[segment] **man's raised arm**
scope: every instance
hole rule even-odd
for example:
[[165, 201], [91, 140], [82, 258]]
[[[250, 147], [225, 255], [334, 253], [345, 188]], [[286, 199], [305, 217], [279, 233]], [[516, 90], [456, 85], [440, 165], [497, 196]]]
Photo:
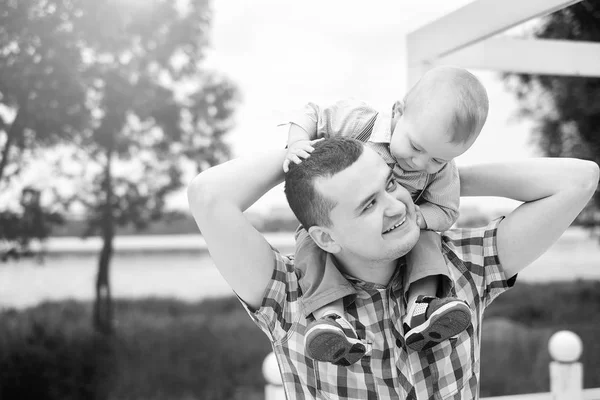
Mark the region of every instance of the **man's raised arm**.
[[598, 165], [590, 161], [562, 158], [540, 158], [507, 163], [484, 164], [460, 168], [461, 196], [496, 196], [509, 198], [524, 202], [500, 223], [497, 234], [497, 244], [500, 261], [508, 278], [515, 275], [545, 252], [566, 230], [592, 197], [598, 184], [599, 176]]
[[244, 211], [270, 189], [283, 180], [283, 174], [281, 167], [285, 154], [283, 149], [249, 157], [236, 159], [211, 168], [199, 174], [193, 179], [188, 188], [188, 198], [190, 209], [207, 244], [211, 256], [221, 274], [236, 293], [241, 298], [252, 307], [259, 308], [261, 304], [263, 295], [273, 271], [275, 260], [270, 246], [263, 236], [253, 227], [243, 214]]

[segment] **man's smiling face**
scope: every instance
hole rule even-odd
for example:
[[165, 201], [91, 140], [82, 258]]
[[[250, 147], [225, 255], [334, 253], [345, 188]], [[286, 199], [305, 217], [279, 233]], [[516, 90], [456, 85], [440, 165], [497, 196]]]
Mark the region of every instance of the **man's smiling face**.
[[341, 252], [352, 255], [367, 262], [372, 261], [392, 261], [407, 253], [414, 245], [418, 239], [420, 231], [416, 221], [415, 207], [408, 191], [398, 184], [393, 177], [391, 170], [376, 152], [366, 146], [364, 152], [354, 164], [329, 178], [318, 178], [315, 183], [317, 190], [337, 205], [330, 211], [331, 226], [327, 228], [332, 238], [341, 248]]

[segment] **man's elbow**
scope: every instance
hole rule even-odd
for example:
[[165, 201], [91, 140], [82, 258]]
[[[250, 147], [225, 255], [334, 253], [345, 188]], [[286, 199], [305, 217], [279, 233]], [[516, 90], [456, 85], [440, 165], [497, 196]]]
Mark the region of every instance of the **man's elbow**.
[[201, 214], [210, 212], [210, 205], [216, 203], [214, 192], [210, 187], [210, 185], [205, 178], [202, 173], [192, 179], [187, 188], [187, 195], [189, 207], [195, 217], [198, 218]]
[[582, 189], [584, 191], [589, 194], [590, 198], [594, 194], [598, 186], [600, 178], [600, 168], [596, 162], [584, 160], [580, 160], [581, 162], [581, 171], [578, 175], [580, 184], [579, 185]]

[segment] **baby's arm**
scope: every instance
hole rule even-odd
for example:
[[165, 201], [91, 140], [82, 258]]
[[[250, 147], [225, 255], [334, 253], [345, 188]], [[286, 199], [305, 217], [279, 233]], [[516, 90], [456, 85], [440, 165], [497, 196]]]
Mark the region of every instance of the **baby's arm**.
[[437, 231], [443, 231], [449, 229], [456, 221], [459, 215], [460, 191], [460, 182], [457, 168], [453, 160], [447, 164], [437, 173], [430, 175], [430, 180], [421, 197], [423, 202], [419, 204], [422, 217], [424, 224], [421, 228]]
[[310, 154], [314, 150], [310, 142], [312, 139], [316, 139], [316, 123], [312, 118], [315, 114], [310, 104], [305, 107], [304, 112], [294, 117], [289, 123], [287, 146], [288, 151], [284, 160], [283, 167], [284, 172], [288, 171], [290, 162], [293, 162], [297, 164], [301, 163], [302, 159], [306, 159]]
[[339, 101], [327, 107], [322, 107], [314, 103], [308, 103], [301, 112], [293, 116], [289, 121], [288, 140], [288, 153], [284, 162], [284, 171], [286, 171], [290, 162], [299, 163], [312, 152], [312, 147], [307, 145], [307, 141], [336, 136], [356, 137], [368, 121], [376, 116], [377, 112], [365, 103], [351, 99]]

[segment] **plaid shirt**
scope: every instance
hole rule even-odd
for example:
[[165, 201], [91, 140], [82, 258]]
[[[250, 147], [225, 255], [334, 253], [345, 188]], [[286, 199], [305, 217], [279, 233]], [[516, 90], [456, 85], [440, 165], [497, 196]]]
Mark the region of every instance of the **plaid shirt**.
[[450, 161], [438, 172], [431, 174], [421, 171], [405, 171], [398, 166], [389, 149], [392, 133], [391, 129], [392, 119], [389, 113], [379, 112], [364, 102], [352, 99], [348, 99], [337, 102], [331, 106], [322, 108], [313, 103], [307, 104], [301, 112], [294, 113], [289, 122], [298, 125], [311, 135], [311, 139], [335, 136], [343, 136], [355, 138], [364, 142], [377, 151], [393, 170], [395, 177], [403, 187], [409, 190], [415, 202], [420, 205], [422, 214], [429, 230], [444, 231], [450, 228], [456, 221], [459, 215], [460, 187], [458, 171], [454, 161]]
[[388, 285], [380, 285], [349, 278], [357, 290], [356, 297], [344, 299], [347, 318], [367, 347], [367, 355], [351, 366], [341, 367], [328, 363], [313, 361], [304, 354], [303, 339], [308, 322], [300, 308], [299, 297], [302, 295], [292, 259], [285, 257], [274, 251], [275, 265], [272, 277], [265, 292], [261, 307], [254, 312], [242, 302], [251, 317], [270, 339], [278, 362], [288, 400], [299, 399], [409, 399], [414, 400], [437, 399], [477, 399], [479, 395], [481, 325], [484, 309], [500, 294], [512, 286], [516, 277], [508, 281], [499, 262], [496, 244], [496, 235], [499, 219], [482, 228], [452, 230], [443, 234], [443, 251], [453, 283], [449, 289], [453, 295], [466, 301], [473, 312], [472, 325], [457, 337], [441, 343], [426, 351], [415, 352], [405, 346], [401, 321], [406, 312], [401, 273], [397, 272]]

